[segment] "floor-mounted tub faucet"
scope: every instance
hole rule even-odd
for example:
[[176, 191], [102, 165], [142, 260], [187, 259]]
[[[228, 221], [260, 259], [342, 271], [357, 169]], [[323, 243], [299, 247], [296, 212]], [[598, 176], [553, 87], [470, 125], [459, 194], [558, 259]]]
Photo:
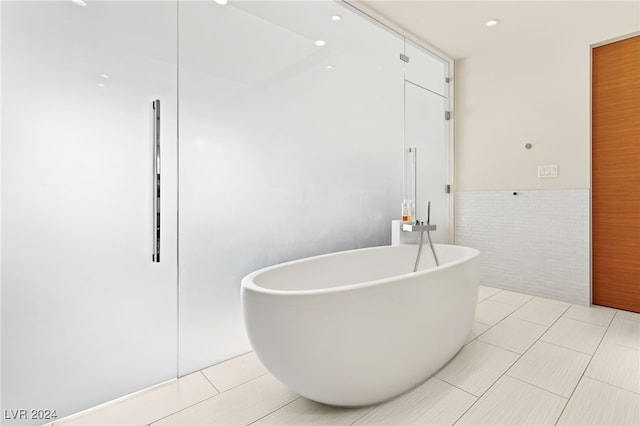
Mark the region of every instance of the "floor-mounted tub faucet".
[[413, 272], [417, 271], [421, 257], [422, 248], [423, 244], [424, 233], [427, 232], [427, 236], [433, 256], [435, 260], [436, 266], [439, 266], [439, 261], [435, 252], [432, 241], [430, 237], [430, 231], [437, 231], [437, 225], [430, 225], [430, 200], [427, 207], [427, 223], [425, 226], [424, 222], [417, 221], [416, 219], [415, 224], [402, 224], [402, 231], [409, 232], [420, 232], [420, 239], [419, 248]]

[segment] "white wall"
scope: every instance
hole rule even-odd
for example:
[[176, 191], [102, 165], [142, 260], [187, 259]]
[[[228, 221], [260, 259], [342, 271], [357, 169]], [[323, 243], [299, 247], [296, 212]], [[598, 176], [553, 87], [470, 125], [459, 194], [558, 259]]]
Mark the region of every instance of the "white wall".
[[[472, 190], [590, 188], [590, 75], [591, 45], [640, 30], [640, 2], [617, 2], [610, 8], [611, 14], [594, 16], [590, 22], [568, 24], [564, 30], [546, 33], [522, 40], [518, 40], [476, 54], [456, 62], [456, 179], [458, 192]], [[555, 179], [537, 179], [537, 165], [559, 164], [559, 177]], [[526, 142], [534, 145], [530, 151], [524, 148]]]
[[[569, 24], [564, 30], [543, 33], [477, 53], [456, 63], [456, 243], [481, 249], [481, 280], [484, 284], [585, 305], [590, 303], [589, 199], [590, 179], [590, 125], [591, 45], [640, 31], [640, 2], [611, 2], [610, 13], [594, 16], [589, 21]], [[538, 165], [559, 165], [558, 178], [537, 178]], [[524, 149], [527, 143], [533, 144], [531, 150]]]

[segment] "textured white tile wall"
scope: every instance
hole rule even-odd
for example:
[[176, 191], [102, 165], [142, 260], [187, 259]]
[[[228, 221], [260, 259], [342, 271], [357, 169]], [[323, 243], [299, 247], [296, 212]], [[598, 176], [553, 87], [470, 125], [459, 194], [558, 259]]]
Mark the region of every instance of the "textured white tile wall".
[[585, 305], [590, 304], [589, 189], [572, 190], [538, 190], [508, 191], [464, 191], [456, 193], [456, 244], [478, 248], [481, 252], [481, 282], [487, 285], [529, 294]]

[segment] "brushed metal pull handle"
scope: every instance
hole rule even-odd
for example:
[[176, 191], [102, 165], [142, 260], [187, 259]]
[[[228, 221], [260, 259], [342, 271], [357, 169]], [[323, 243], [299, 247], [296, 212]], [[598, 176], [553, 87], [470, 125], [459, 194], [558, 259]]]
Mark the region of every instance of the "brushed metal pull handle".
[[161, 211], [160, 207], [161, 195], [161, 162], [160, 139], [160, 100], [156, 99], [152, 104], [153, 112], [153, 195], [153, 227], [152, 231], [153, 237], [153, 247], [152, 262], [159, 263], [160, 259]]

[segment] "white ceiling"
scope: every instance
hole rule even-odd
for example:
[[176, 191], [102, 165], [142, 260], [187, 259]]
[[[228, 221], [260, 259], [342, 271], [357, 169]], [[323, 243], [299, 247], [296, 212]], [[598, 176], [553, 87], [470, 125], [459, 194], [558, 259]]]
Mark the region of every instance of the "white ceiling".
[[[413, 36], [454, 59], [460, 59], [500, 44], [533, 35], [538, 32], [559, 30], [579, 26], [583, 22], [593, 21], [594, 17], [600, 16], [604, 19], [615, 19], [616, 14], [622, 9], [638, 15], [638, 30], [640, 30], [640, 0], [622, 1], [605, 0], [593, 1], [488, 1], [478, 0], [474, 1], [390, 0], [361, 0], [352, 2], [358, 7], [362, 6], [384, 18]], [[501, 24], [490, 28], [484, 24], [490, 19], [499, 19]]]

